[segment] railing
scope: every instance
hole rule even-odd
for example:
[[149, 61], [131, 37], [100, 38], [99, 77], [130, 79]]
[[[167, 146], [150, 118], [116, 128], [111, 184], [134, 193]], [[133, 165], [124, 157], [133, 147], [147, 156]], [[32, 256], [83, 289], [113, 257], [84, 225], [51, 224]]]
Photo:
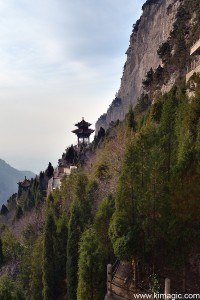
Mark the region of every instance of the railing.
[[[121, 265], [120, 261], [118, 259], [114, 264], [112, 268], [114, 271], [112, 272], [112, 276], [108, 282], [109, 285], [113, 293], [118, 296], [122, 297], [127, 300], [131, 300], [135, 298], [134, 297], [133, 295], [139, 293], [137, 292], [144, 293], [150, 293], [149, 290], [147, 290], [140, 286], [135, 284], [136, 285], [132, 288], [125, 286], [127, 282], [127, 278], [123, 278], [120, 276], [117, 273]], [[119, 292], [118, 290], [119, 288]]]
[[153, 293], [152, 293], [148, 290], [143, 289], [142, 287], [138, 286], [135, 287], [135, 290], [129, 288], [124, 286], [125, 285], [122, 285], [118, 283], [116, 283], [112, 281], [111, 283], [113, 287], [119, 288], [119, 289], [129, 293], [130, 295], [131, 296], [127, 298], [127, 295], [125, 296], [121, 294], [122, 293], [115, 291], [112, 287], [112, 293], [113, 293], [118, 296], [122, 297], [127, 300], [131, 300], [135, 298], [134, 297], [133, 295], [138, 293], [139, 292], [141, 294], [146, 294], [150, 295], [151, 293], [153, 296]]
[[116, 260], [112, 267], [113, 272], [112, 273], [112, 279], [114, 279], [115, 275], [116, 274], [118, 270], [120, 265], [120, 261], [118, 260]]
[[[141, 294], [148, 294], [148, 295], [152, 294], [153, 297], [153, 293], [149, 290], [144, 289], [143, 287], [138, 284], [133, 286], [129, 285], [130, 287], [125, 286], [126, 282], [126, 278], [121, 278], [123, 277], [118, 276], [117, 272], [121, 264], [120, 261], [116, 261], [114, 265], [114, 270], [112, 273], [112, 265], [107, 265], [107, 294], [108, 296], [114, 294], [126, 300], [130, 300], [135, 299], [134, 295]], [[165, 278], [165, 288], [164, 286], [165, 295], [170, 294], [170, 280], [167, 278]], [[118, 282], [115, 282], [115, 280], [121, 281], [122, 281], [122, 283]]]

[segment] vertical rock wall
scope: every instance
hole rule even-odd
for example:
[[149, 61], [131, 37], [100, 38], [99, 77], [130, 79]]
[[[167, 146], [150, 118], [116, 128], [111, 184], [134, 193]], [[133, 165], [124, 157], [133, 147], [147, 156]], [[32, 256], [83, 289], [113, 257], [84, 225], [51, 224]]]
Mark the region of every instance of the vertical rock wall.
[[127, 60], [125, 64], [120, 88], [117, 94], [117, 98], [122, 100], [119, 102], [113, 101], [106, 114], [99, 118], [96, 124], [96, 133], [98, 133], [100, 127], [107, 129], [111, 121], [123, 120], [131, 104], [135, 106], [138, 98], [143, 93], [142, 82], [150, 68], [156, 69], [161, 62], [161, 61], [157, 54], [157, 51], [160, 45], [167, 40], [173, 27], [173, 24], [175, 20], [177, 10], [181, 0], [158, 0], [154, 3], [150, 4], [145, 4], [143, 8], [143, 13], [136, 30], [131, 34], [129, 47], [126, 53], [127, 55]]

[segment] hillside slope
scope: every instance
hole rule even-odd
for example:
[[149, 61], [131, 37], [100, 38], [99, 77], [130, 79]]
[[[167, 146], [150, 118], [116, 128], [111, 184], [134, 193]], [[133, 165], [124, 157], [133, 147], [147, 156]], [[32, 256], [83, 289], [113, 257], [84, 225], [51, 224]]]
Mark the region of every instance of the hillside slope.
[[0, 205], [2, 205], [13, 193], [17, 192], [17, 187], [18, 189], [17, 182], [18, 182], [24, 179], [25, 176], [27, 176], [27, 178], [31, 178], [36, 176], [35, 175], [33, 172], [27, 171], [20, 171], [12, 167], [4, 161], [5, 160], [0, 159]]

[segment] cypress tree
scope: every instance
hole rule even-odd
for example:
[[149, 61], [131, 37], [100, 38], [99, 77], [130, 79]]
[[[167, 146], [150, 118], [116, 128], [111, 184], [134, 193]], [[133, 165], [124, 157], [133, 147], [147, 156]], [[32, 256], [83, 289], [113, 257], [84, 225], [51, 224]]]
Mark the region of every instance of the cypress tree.
[[76, 185], [74, 194], [74, 198], [71, 207], [69, 223], [68, 235], [67, 248], [67, 291], [69, 300], [76, 300], [77, 296], [77, 290], [78, 280], [77, 276], [78, 270], [78, 253], [80, 238], [85, 226], [87, 222], [85, 214], [86, 196], [86, 189], [87, 179], [84, 174], [78, 174], [76, 181]]
[[56, 285], [56, 279], [55, 274], [56, 276], [55, 256], [54, 247], [56, 231], [56, 227], [54, 217], [52, 211], [49, 211], [46, 218], [44, 236], [43, 258], [43, 299], [46, 300], [54, 300], [56, 297], [57, 288]]
[[99, 300], [103, 299], [106, 292], [106, 264], [104, 264], [104, 260], [102, 256], [102, 252], [99, 246], [97, 234], [93, 228], [90, 228], [84, 232], [81, 238], [79, 253], [80, 253], [78, 267], [79, 267], [78, 272], [78, 281], [77, 300]]
[[42, 279], [42, 267], [41, 262], [43, 258], [42, 256], [43, 254], [42, 250], [43, 245], [41, 237], [39, 237], [36, 242], [31, 256], [31, 265], [30, 284], [31, 300], [43, 300], [42, 293], [43, 288]]
[[48, 166], [45, 172], [45, 173], [48, 178], [51, 178], [53, 176], [54, 170], [54, 169], [51, 163], [49, 162]]
[[81, 231], [82, 224], [80, 224], [80, 212], [78, 207], [74, 204], [71, 209], [71, 214], [69, 224], [69, 228], [67, 246], [67, 287], [68, 299], [71, 300], [76, 300], [76, 294], [78, 282], [77, 276], [78, 266], [78, 247], [82, 230]]
[[86, 188], [86, 192], [85, 203], [82, 202], [82, 213], [84, 217], [84, 221], [83, 219], [84, 224], [91, 223], [93, 219], [93, 213], [94, 215], [93, 208], [95, 201], [96, 192], [98, 188], [98, 185], [96, 181], [95, 180], [93, 181], [89, 181]]
[[102, 253], [104, 253], [105, 257], [107, 257], [108, 261], [110, 260], [111, 262], [111, 256], [113, 252], [112, 246], [108, 233], [110, 221], [114, 212], [114, 208], [115, 204], [114, 205], [114, 200], [111, 194], [107, 197], [108, 198], [103, 199], [99, 206], [98, 210], [95, 217], [94, 223], [94, 227], [98, 236], [101, 249]]
[[176, 113], [175, 115], [177, 104], [177, 99], [176, 95], [177, 89], [175, 86], [170, 92], [165, 98], [165, 99], [162, 111], [160, 127], [159, 131], [160, 133], [160, 138], [163, 160], [163, 165], [164, 171], [166, 175], [166, 179], [169, 183], [170, 179], [173, 165], [175, 164], [176, 155], [175, 151], [176, 147], [175, 128], [175, 121]]
[[62, 294], [66, 294], [66, 283], [65, 281], [66, 277], [66, 273], [67, 253], [67, 249], [68, 229], [68, 222], [67, 217], [65, 212], [63, 212], [61, 216], [57, 221], [56, 240], [55, 250], [56, 262], [56, 274], [58, 295], [60, 296], [62, 292]]

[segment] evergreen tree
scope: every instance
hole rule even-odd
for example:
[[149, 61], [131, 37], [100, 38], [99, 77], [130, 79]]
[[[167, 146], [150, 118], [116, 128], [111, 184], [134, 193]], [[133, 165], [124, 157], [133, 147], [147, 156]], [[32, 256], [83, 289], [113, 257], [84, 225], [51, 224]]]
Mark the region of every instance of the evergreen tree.
[[[144, 180], [143, 167], [145, 154], [143, 152], [144, 147], [140, 147], [140, 138], [138, 135], [128, 146], [125, 156], [121, 174], [117, 189], [116, 202], [116, 210], [112, 218], [109, 230], [109, 235], [111, 239], [113, 246], [115, 254], [119, 259], [124, 260], [130, 260], [140, 252], [141, 254], [140, 240], [141, 240], [138, 226], [137, 221], [137, 190], [134, 188], [139, 181], [140, 187], [144, 184]], [[142, 165], [140, 169], [139, 156], [143, 156], [141, 161]], [[141, 150], [138, 152], [138, 145]]]
[[84, 217], [84, 224], [91, 223], [92, 223], [93, 220], [95, 199], [97, 190], [98, 189], [98, 185], [96, 181], [95, 180], [93, 181], [89, 181], [86, 187], [86, 192], [85, 203], [81, 203], [83, 204], [82, 209], [82, 213]]
[[104, 138], [105, 134], [105, 129], [101, 127], [100, 128], [98, 132], [97, 137], [98, 141], [99, 141]]
[[5, 274], [0, 277], [0, 299], [3, 300], [25, 300], [25, 298], [22, 287], [19, 285], [17, 281], [13, 281], [7, 274]]
[[16, 215], [15, 216], [16, 220], [19, 220], [23, 215], [23, 211], [20, 205], [17, 206]]
[[77, 152], [76, 151], [73, 146], [72, 144], [67, 150], [65, 155], [65, 159], [68, 165], [72, 165], [77, 164], [78, 156]]
[[79, 253], [80, 253], [78, 267], [78, 281], [77, 300], [99, 300], [103, 299], [106, 292], [106, 265], [102, 256], [102, 252], [99, 246], [97, 235], [94, 229], [92, 227], [85, 231], [81, 238]]
[[56, 281], [56, 277], [55, 254], [54, 250], [55, 248], [54, 244], [55, 246], [56, 227], [54, 217], [52, 211], [49, 211], [47, 215], [47, 216], [45, 224], [44, 241], [43, 256], [43, 299], [46, 300], [54, 300], [56, 297], [57, 290]]
[[56, 273], [58, 288], [59, 295], [64, 294], [66, 294], [66, 273], [67, 253], [67, 249], [68, 229], [68, 220], [65, 212], [64, 211], [57, 221], [56, 238], [55, 253], [56, 251]]
[[33, 251], [31, 257], [31, 265], [30, 284], [30, 292], [31, 296], [30, 299], [33, 300], [43, 300], [42, 292], [43, 288], [42, 275], [42, 265], [41, 263], [43, 259], [43, 245], [41, 235], [37, 240], [34, 246]]
[[67, 284], [68, 300], [75, 300], [77, 296], [76, 297], [78, 281], [77, 275], [78, 269], [78, 251], [80, 239], [82, 233], [88, 221], [85, 214], [85, 205], [87, 204], [86, 197], [86, 191], [87, 179], [85, 175], [81, 173], [77, 175], [76, 181], [76, 185], [74, 193], [74, 198], [71, 206], [69, 224], [68, 234], [67, 249]]
[[134, 115], [134, 113], [132, 105], [131, 105], [128, 112], [127, 117], [127, 125], [129, 129], [131, 129], [134, 133], [136, 129], [136, 123]]
[[169, 182], [172, 171], [172, 168], [175, 163], [176, 155], [175, 151], [176, 147], [175, 128], [175, 120], [176, 114], [175, 114], [177, 106], [177, 96], [176, 98], [177, 88], [173, 87], [169, 94], [164, 97], [164, 103], [162, 111], [160, 126], [159, 131], [160, 129], [160, 139], [163, 159], [163, 163], [164, 171], [166, 175], [166, 178]]
[[76, 294], [78, 282], [77, 276], [78, 266], [78, 247], [82, 231], [82, 228], [80, 211], [76, 204], [73, 204], [71, 209], [71, 213], [69, 223], [69, 228], [67, 246], [67, 287], [68, 299], [71, 300], [76, 300], [77, 297]]
[[3, 215], [7, 215], [8, 211], [8, 209], [3, 203], [0, 214]]
[[113, 251], [112, 246], [108, 233], [110, 222], [111, 219], [114, 212], [114, 207], [115, 205], [114, 200], [111, 194], [107, 197], [108, 198], [103, 199], [99, 206], [98, 210], [95, 217], [94, 224], [95, 229], [99, 239], [99, 244], [102, 252], [109, 262], [110, 260], [111, 262], [111, 258]]
[[48, 166], [45, 172], [45, 173], [48, 178], [51, 178], [53, 176], [54, 170], [54, 169], [51, 163], [49, 162]]

